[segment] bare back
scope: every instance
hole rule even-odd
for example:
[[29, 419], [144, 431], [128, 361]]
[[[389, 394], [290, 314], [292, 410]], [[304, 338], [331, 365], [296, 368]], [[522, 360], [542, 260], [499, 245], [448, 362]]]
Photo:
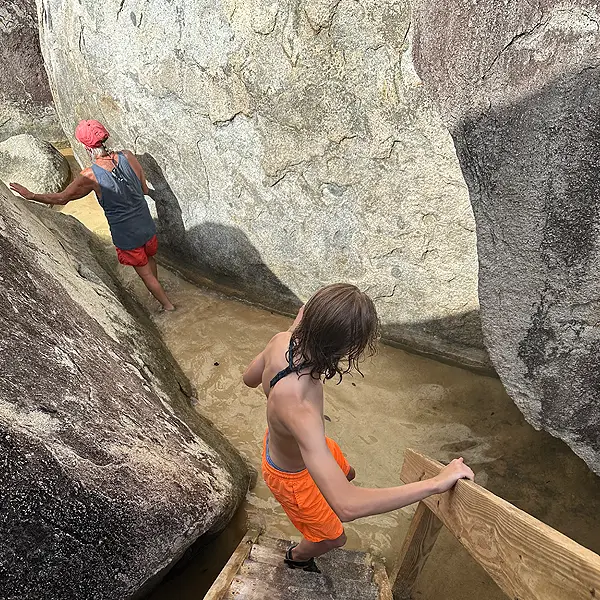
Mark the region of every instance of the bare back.
[[[287, 354], [291, 336], [291, 332], [282, 332], [273, 337], [263, 352], [264, 368], [262, 374], [262, 383], [267, 399], [267, 419], [269, 430], [269, 451], [271, 460], [281, 469], [287, 471], [299, 471], [306, 468], [297, 443], [286, 424], [294, 413], [300, 410], [313, 412], [323, 424], [323, 383], [307, 374], [299, 377], [297, 373], [293, 372], [279, 380], [271, 390], [269, 381], [288, 366]], [[299, 374], [307, 373], [301, 370]]]

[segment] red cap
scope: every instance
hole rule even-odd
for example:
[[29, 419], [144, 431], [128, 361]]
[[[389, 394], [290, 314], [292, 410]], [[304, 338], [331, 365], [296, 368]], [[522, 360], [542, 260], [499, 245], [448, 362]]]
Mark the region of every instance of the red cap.
[[109, 137], [109, 133], [103, 125], [98, 120], [83, 120], [79, 122], [75, 131], [75, 136], [78, 141], [88, 148], [99, 148], [105, 140]]

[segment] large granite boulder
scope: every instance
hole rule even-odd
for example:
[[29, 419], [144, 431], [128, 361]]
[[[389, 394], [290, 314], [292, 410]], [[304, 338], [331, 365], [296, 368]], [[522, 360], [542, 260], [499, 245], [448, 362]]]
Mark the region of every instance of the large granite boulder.
[[58, 120], [40, 50], [35, 0], [3, 0], [0, 4], [0, 45], [3, 49], [0, 53], [0, 141], [21, 133], [30, 133], [52, 142], [61, 142], [66, 139]]
[[244, 496], [248, 485], [247, 468], [234, 450], [190, 405], [191, 388], [156, 333], [125, 309], [126, 295], [103, 266], [103, 249], [76, 220], [43, 207], [33, 206], [37, 217], [0, 182], [0, 372], [0, 596], [3, 600], [84, 599], [120, 600], [137, 597], [154, 584], [193, 543], [224, 528]]
[[567, 3], [549, 0], [534, 3], [452, 0], [444, 2], [424, 1], [416, 17], [415, 63], [425, 86], [437, 103], [453, 136], [475, 213], [480, 266], [479, 289], [484, 336], [494, 364], [506, 388], [529, 422], [564, 440], [600, 475], [600, 245], [600, 37], [599, 33], [600, 13], [597, 3], [589, 1]]
[[252, 300], [289, 313], [321, 285], [341, 280], [354, 282], [374, 296], [388, 339], [475, 365], [487, 365], [478, 316], [476, 243], [473, 216], [452, 141], [414, 73], [410, 49], [410, 4], [405, 0], [376, 0], [365, 4], [332, 0], [247, 0], [180, 0], [176, 2], [117, 0], [38, 0], [42, 48], [64, 130], [71, 133], [80, 118], [99, 118], [112, 131], [112, 145], [129, 147], [142, 157], [152, 174], [162, 238], [179, 262], [214, 279], [222, 277]]
[[29, 134], [21, 134], [0, 142], [0, 179], [7, 184], [14, 182], [19, 183], [35, 193], [55, 193], [64, 189], [69, 182], [70, 170], [67, 159], [49, 143], [44, 141]]

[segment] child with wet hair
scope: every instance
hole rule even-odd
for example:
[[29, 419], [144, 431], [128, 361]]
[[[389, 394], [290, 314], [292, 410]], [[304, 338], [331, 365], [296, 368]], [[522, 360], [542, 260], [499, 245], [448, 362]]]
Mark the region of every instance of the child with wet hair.
[[473, 479], [473, 473], [461, 458], [453, 461], [434, 478], [401, 486], [382, 489], [359, 488], [352, 484], [355, 474], [338, 445], [325, 435], [323, 382], [336, 377], [340, 383], [344, 375], [353, 371], [360, 372], [360, 362], [375, 351], [380, 329], [375, 307], [370, 297], [353, 285], [340, 283], [324, 287], [317, 291], [299, 312], [291, 328], [275, 335], [247, 368], [243, 377], [245, 384], [251, 387], [262, 385], [267, 398], [267, 416], [268, 428], [264, 438], [262, 472], [267, 485], [303, 538], [300, 543], [289, 548], [284, 559], [289, 567], [319, 572], [314, 558], [346, 543], [343, 523], [362, 517], [392, 511], [449, 489], [461, 478]]

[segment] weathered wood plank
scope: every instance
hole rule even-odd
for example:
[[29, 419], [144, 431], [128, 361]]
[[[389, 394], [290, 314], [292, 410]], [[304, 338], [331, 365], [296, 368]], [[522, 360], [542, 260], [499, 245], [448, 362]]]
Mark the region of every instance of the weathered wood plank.
[[[454, 489], [444, 494], [429, 497], [424, 502], [453, 534], [510, 598], [518, 600], [598, 600], [600, 596], [600, 557], [567, 537], [476, 484], [468, 481], [459, 481]], [[442, 464], [412, 450], [406, 450], [401, 475], [402, 482], [408, 483], [434, 476], [443, 468]]]
[[241, 566], [248, 556], [254, 543], [258, 539], [260, 532], [258, 529], [254, 528], [248, 531], [211, 587], [205, 596], [203, 600], [222, 600], [227, 592], [233, 580]]
[[378, 596], [378, 600], [394, 600], [390, 583], [384, 564], [378, 560], [372, 558], [373, 578], [373, 583], [377, 586], [379, 591]]
[[[371, 581], [373, 573], [371, 565], [366, 563], [366, 555], [362, 555], [362, 563], [358, 563], [353, 561], [346, 561], [346, 552], [339, 552], [317, 558], [317, 565], [324, 576], [338, 577], [341, 573], [345, 579], [360, 580], [367, 582]], [[259, 563], [271, 565], [276, 567], [284, 565], [284, 554], [275, 549], [263, 545], [263, 536], [252, 548], [249, 559]], [[348, 552], [349, 557], [352, 559], [355, 557]]]
[[237, 574], [232, 582], [229, 590], [224, 597], [224, 600], [282, 600], [282, 591], [275, 586], [260, 580], [242, 575]]
[[393, 596], [395, 600], [410, 600], [414, 585], [434, 545], [440, 530], [443, 524], [428, 507], [425, 503], [420, 502], [411, 523], [401, 551], [397, 567], [392, 573]]

